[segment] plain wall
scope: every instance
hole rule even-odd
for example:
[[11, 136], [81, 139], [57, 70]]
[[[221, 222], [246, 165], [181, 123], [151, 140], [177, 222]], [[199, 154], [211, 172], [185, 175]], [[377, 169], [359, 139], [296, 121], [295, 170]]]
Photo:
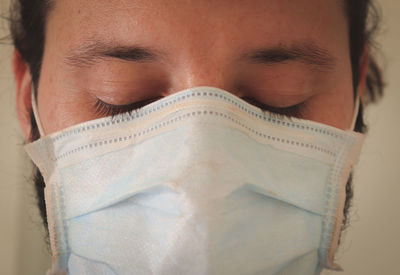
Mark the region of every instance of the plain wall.
[[[398, 255], [400, 244], [400, 213], [400, 185], [399, 181], [400, 175], [400, 107], [400, 16], [400, 0], [379, 0], [384, 14], [383, 31], [379, 37], [386, 60], [385, 76], [387, 83], [386, 95], [378, 105], [368, 107], [366, 117], [370, 130], [358, 164], [355, 171], [355, 196], [351, 213], [350, 226], [343, 236], [343, 242], [337, 255], [338, 262], [345, 269], [344, 273], [325, 272], [324, 274], [363, 275], [374, 275], [378, 274], [393, 275], [400, 274]], [[50, 264], [48, 252], [35, 203], [34, 194], [29, 181], [31, 169], [29, 162], [22, 149], [23, 139], [17, 123], [15, 108], [15, 88], [11, 71], [12, 47], [3, 44], [0, 48], [0, 215], [0, 274], [24, 274], [28, 275], [44, 274]], [[2, 14], [7, 14], [8, 0], [1, 0], [0, 7]], [[2, 37], [7, 34], [7, 23], [1, 20], [0, 29]]]
[[[50, 265], [50, 254], [44, 239], [45, 234], [37, 211], [33, 188], [30, 180], [32, 168], [29, 161], [22, 148], [24, 141], [17, 120], [15, 109], [15, 87], [13, 80], [11, 64], [13, 49], [7, 37], [8, 33], [8, 21], [3, 18], [0, 22], [0, 35], [2, 39], [0, 45], [0, 127], [1, 131], [0, 138], [0, 259], [0, 275], [29, 275], [44, 274]], [[8, 16], [8, 10], [9, 0], [0, 0], [0, 11], [2, 16]]]
[[381, 50], [384, 55], [385, 79], [387, 84], [384, 99], [375, 106], [369, 106], [366, 115], [366, 121], [370, 128], [359, 162], [355, 170], [355, 182], [354, 197], [350, 225], [344, 236], [344, 242], [337, 256], [345, 275], [371, 275], [375, 274], [394, 275], [400, 274], [399, 256], [400, 238], [400, 150], [400, 21], [399, 13], [400, 9], [400, 0], [379, 0], [382, 9], [383, 19], [381, 34], [378, 38], [381, 45]]

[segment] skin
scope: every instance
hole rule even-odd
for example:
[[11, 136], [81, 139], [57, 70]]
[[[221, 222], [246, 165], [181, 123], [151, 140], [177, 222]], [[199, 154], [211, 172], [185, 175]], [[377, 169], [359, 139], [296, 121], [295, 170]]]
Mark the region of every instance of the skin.
[[[157, 99], [194, 86], [212, 86], [224, 89], [244, 99], [259, 102], [271, 111], [294, 106], [299, 106], [296, 116], [342, 129], [349, 129], [353, 116], [353, 87], [346, 13], [342, 0], [253, 0], [249, 1], [229, 0], [112, 0], [56, 0], [47, 18], [46, 39], [37, 99], [39, 116], [46, 136], [76, 124], [104, 116], [96, 112], [96, 104], [99, 100], [114, 105], [126, 105], [137, 101]], [[26, 141], [31, 141], [31, 128], [30, 113], [32, 109], [31, 94], [32, 83], [29, 68], [15, 50], [13, 62], [17, 90], [16, 97], [18, 115]], [[365, 49], [360, 65], [358, 92], [361, 98], [364, 93], [369, 51]], [[333, 252], [337, 242], [333, 241]]]
[[[273, 108], [283, 108], [299, 104], [299, 117], [327, 124], [342, 129], [349, 129], [353, 115], [353, 89], [350, 59], [347, 19], [343, 4], [337, 0], [255, 0], [249, 1], [227, 0], [212, 1], [182, 0], [57, 0], [47, 19], [45, 48], [38, 90], [38, 111], [46, 135], [79, 123], [101, 117], [96, 111], [95, 105], [98, 99], [113, 105], [123, 105], [142, 100], [163, 97], [188, 88], [198, 86], [216, 86], [243, 98], [250, 98]], [[25, 138], [29, 140], [30, 127], [29, 114], [31, 107], [31, 80], [29, 70], [16, 51], [14, 57], [14, 69], [17, 85], [17, 110]], [[136, 47], [150, 49], [155, 56], [145, 55], [139, 61], [126, 54]], [[303, 53], [311, 48], [314, 56], [296, 57], [281, 55], [289, 50], [300, 49]], [[361, 66], [359, 92], [363, 94], [367, 61], [364, 56]], [[256, 50], [270, 54], [262, 61], [254, 57]], [[119, 57], [114, 56], [119, 51]]]

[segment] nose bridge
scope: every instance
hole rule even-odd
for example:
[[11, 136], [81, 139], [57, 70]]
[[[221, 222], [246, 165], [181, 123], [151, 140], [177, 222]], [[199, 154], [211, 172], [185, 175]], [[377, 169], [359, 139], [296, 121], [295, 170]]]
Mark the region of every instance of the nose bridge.
[[229, 75], [229, 69], [225, 65], [221, 57], [216, 58], [210, 51], [205, 51], [202, 53], [197, 53], [186, 55], [180, 61], [178, 66], [173, 71], [171, 87], [171, 90], [176, 91], [198, 86], [214, 86], [225, 90], [229, 90], [231, 81]]
[[[177, 92], [186, 89], [199, 86], [210, 86], [219, 88], [234, 93], [234, 68], [230, 65], [232, 57], [229, 48], [225, 44], [226, 40], [219, 38], [221, 39], [215, 39], [204, 40], [200, 43], [193, 43], [187, 41], [181, 45], [179, 58], [176, 61], [171, 71], [170, 93]], [[191, 41], [196, 42], [196, 40], [192, 40]]]

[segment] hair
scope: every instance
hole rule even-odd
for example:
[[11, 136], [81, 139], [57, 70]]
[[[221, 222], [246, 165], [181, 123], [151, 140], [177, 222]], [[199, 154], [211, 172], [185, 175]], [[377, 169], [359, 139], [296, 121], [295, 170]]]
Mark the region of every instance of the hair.
[[[349, 34], [349, 45], [352, 70], [352, 74], [354, 93], [356, 96], [356, 90], [359, 83], [360, 69], [360, 61], [367, 46], [369, 50], [369, 66], [366, 81], [366, 93], [364, 96], [364, 103], [376, 102], [382, 95], [384, 85], [380, 68], [377, 63], [373, 54], [373, 50], [375, 45], [373, 39], [379, 25], [379, 14], [372, 0], [345, 0], [345, 8], [348, 16]], [[29, 67], [34, 87], [36, 92], [40, 77], [41, 67], [44, 50], [46, 22], [46, 19], [52, 7], [53, 0], [15, 0], [11, 8], [10, 30], [14, 46]], [[36, 166], [34, 179], [39, 208], [44, 224], [47, 230], [47, 218], [44, 197], [44, 190], [45, 184], [42, 176]], [[353, 195], [353, 190], [350, 176], [346, 186], [346, 198], [344, 210], [344, 218], [342, 229], [346, 227], [348, 219], [348, 213]], [[364, 133], [368, 130], [363, 119], [363, 105], [361, 104], [357, 118], [355, 130]], [[36, 123], [32, 111], [31, 114], [31, 142], [40, 137]]]

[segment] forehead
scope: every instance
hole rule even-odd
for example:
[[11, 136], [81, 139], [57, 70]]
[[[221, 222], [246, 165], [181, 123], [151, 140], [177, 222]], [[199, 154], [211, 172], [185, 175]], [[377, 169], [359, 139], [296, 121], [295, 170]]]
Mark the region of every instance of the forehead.
[[238, 47], [259, 43], [266, 44], [284, 44], [292, 41], [311, 40], [318, 43], [322, 47], [333, 50], [341, 42], [347, 46], [347, 22], [342, 2], [338, 0], [251, 0], [247, 1], [229, 0], [167, 0], [65, 0], [56, 0], [49, 15], [47, 29], [47, 36], [54, 41], [62, 42], [58, 46], [65, 49], [76, 46], [90, 39], [108, 40], [112, 43], [137, 44], [155, 44], [169, 51], [179, 50], [186, 44], [196, 48], [209, 48], [227, 47], [226, 43], [232, 42]]

